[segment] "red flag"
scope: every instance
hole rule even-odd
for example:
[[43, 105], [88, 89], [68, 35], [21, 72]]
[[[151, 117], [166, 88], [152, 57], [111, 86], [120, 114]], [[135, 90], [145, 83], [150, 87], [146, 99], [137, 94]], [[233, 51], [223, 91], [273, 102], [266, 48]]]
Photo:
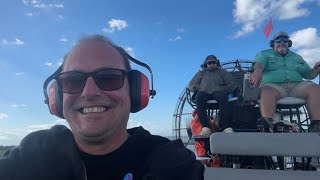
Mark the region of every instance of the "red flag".
[[269, 35], [273, 28], [272, 22], [272, 18], [271, 17], [268, 23], [265, 27], [263, 31], [266, 37], [267, 39]]

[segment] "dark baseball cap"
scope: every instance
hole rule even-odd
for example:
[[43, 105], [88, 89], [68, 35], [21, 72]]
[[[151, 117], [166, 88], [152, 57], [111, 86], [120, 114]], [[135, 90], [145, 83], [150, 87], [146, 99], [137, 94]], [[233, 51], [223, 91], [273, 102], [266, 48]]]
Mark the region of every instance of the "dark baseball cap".
[[285, 38], [289, 38], [289, 35], [285, 32], [280, 32], [274, 35], [274, 39], [277, 39], [281, 37]]

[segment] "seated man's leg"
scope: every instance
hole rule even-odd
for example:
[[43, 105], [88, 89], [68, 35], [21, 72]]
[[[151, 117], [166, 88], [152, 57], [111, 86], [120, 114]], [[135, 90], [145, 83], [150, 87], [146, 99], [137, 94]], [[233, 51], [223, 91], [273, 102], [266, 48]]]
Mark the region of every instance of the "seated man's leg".
[[222, 91], [220, 92], [216, 92], [213, 94], [213, 98], [217, 101], [219, 105], [219, 109], [220, 125], [222, 130], [224, 130], [227, 128], [232, 128], [232, 106], [228, 101], [228, 96], [227, 92], [222, 92]]
[[199, 91], [196, 95], [196, 105], [198, 114], [200, 121], [200, 122], [202, 126], [211, 129], [208, 127], [210, 127], [209, 125], [207, 113], [207, 101], [211, 98], [209, 97], [213, 96], [205, 92]]
[[265, 84], [260, 87], [260, 110], [262, 117], [267, 118], [273, 118], [274, 115], [276, 110], [276, 103], [281, 97], [285, 97], [286, 96], [286, 92], [284, 88], [279, 85], [270, 83], [271, 84], [267, 83], [269, 84]]
[[299, 83], [293, 88], [291, 94], [290, 92], [290, 96], [298, 97], [301, 98], [306, 99], [307, 103], [307, 107], [311, 120], [312, 120], [310, 129], [315, 129], [310, 131], [319, 132], [320, 132], [320, 86], [310, 81], [305, 81], [300, 83]]
[[276, 102], [282, 97], [286, 96], [286, 92], [284, 88], [279, 85], [271, 83], [267, 83], [269, 84], [265, 84], [260, 87], [260, 102], [259, 107], [260, 105], [260, 111], [262, 118], [258, 118], [257, 124], [258, 128], [264, 127], [264, 131], [271, 132], [273, 131], [273, 125], [272, 123], [273, 119], [276, 109]]

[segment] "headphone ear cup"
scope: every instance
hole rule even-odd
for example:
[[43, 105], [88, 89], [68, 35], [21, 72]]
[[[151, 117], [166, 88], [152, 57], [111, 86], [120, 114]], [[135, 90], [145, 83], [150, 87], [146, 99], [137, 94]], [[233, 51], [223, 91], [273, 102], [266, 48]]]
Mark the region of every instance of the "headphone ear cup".
[[131, 103], [131, 107], [130, 112], [134, 113], [139, 111], [146, 107], [148, 105], [150, 94], [149, 81], [146, 75], [137, 70], [131, 70], [129, 73], [130, 94]]
[[58, 85], [56, 81], [50, 86], [48, 96], [48, 102], [50, 113], [57, 116], [61, 118], [64, 118], [63, 113], [62, 99], [62, 95], [61, 91], [59, 91]]
[[274, 46], [274, 40], [271, 40], [269, 45], [272, 49]]
[[289, 40], [288, 45], [288, 47], [291, 47], [292, 46], [292, 42], [293, 41]]

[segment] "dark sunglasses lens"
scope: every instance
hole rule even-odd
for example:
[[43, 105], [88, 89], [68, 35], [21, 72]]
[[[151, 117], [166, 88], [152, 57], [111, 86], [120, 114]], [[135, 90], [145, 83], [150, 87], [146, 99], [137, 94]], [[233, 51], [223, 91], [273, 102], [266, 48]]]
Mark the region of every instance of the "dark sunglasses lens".
[[282, 40], [284, 43], [288, 43], [290, 41], [288, 39], [284, 39]]
[[77, 72], [69, 72], [65, 73], [62, 73], [58, 78], [58, 82], [61, 87], [62, 87], [62, 91], [65, 93], [78, 93], [82, 91], [87, 79], [85, 75], [81, 73]]
[[206, 64], [210, 65], [213, 64], [217, 64], [217, 62], [215, 61], [210, 61]]
[[106, 70], [98, 71], [94, 76], [95, 81], [99, 88], [106, 91], [110, 91], [119, 89], [123, 86], [124, 80], [124, 72], [117, 70], [107, 69], [109, 70]]
[[281, 41], [285, 43], [288, 43], [290, 41], [287, 39], [276, 39], [275, 41], [276, 43], [280, 43]]

